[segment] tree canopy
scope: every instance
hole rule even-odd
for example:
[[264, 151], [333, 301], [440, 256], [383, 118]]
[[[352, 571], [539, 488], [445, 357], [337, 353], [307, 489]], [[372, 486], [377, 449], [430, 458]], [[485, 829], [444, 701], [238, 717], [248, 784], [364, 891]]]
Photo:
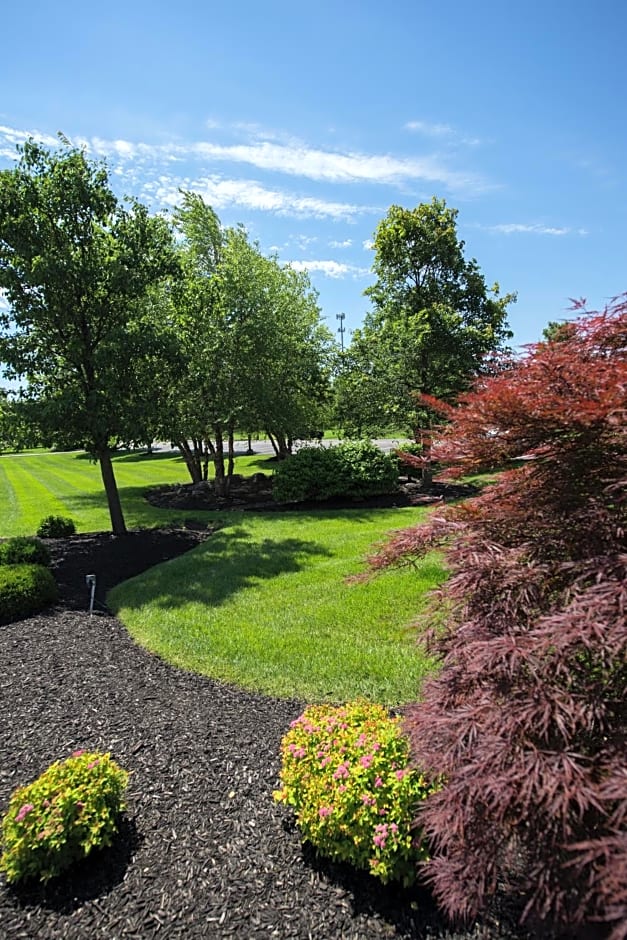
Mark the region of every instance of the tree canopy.
[[228, 491], [233, 470], [233, 435], [235, 430], [267, 430], [279, 450], [286, 448], [288, 439], [315, 423], [330, 382], [325, 364], [329, 335], [321, 323], [317, 299], [305, 275], [300, 274], [263, 255], [242, 227], [223, 228], [215, 212], [196, 193], [184, 193], [181, 207], [175, 212], [175, 223], [183, 237], [181, 248], [184, 277], [171, 301], [180, 351], [180, 368], [171, 388], [171, 407], [165, 418], [170, 437], [181, 447], [193, 480], [206, 479], [208, 459], [214, 461], [216, 490], [224, 494]]
[[485, 907], [498, 882], [526, 902], [524, 916], [578, 937], [582, 926], [604, 921], [614, 927], [613, 938], [624, 938], [627, 875], [625, 782], [627, 650], [627, 620], [625, 461], [627, 396], [627, 298], [620, 298], [603, 312], [580, 317], [558, 341], [540, 342], [508, 372], [482, 379], [451, 413], [451, 420], [434, 449], [442, 461], [467, 474], [525, 456], [525, 462], [502, 474], [476, 498], [436, 513], [428, 524], [398, 533], [371, 561], [376, 568], [406, 563], [434, 549], [444, 549], [451, 574], [431, 608], [443, 668], [421, 688], [421, 701], [408, 712], [407, 724], [417, 765], [445, 778], [447, 786], [428, 800], [419, 820], [433, 839], [434, 855], [427, 869], [440, 902], [453, 917], [472, 917]]
[[457, 237], [457, 210], [448, 208], [444, 200], [434, 199], [411, 210], [394, 205], [377, 227], [374, 240], [376, 282], [365, 291], [373, 305], [361, 329], [355, 331], [337, 387], [346, 426], [360, 432], [372, 430], [373, 426], [392, 425], [414, 432], [424, 420], [416, 403], [416, 393], [426, 393], [449, 401], [469, 386], [474, 376], [481, 371], [485, 355], [501, 348], [511, 335], [506, 322], [506, 310], [514, 295], [499, 296], [498, 284], [489, 289], [476, 261], [464, 258], [464, 242]]
[[23, 395], [37, 405], [30, 413], [46, 435], [82, 443], [100, 463], [113, 529], [118, 534], [126, 530], [110, 456], [110, 444], [128, 429], [131, 409], [149, 407], [150, 397], [145, 394], [146, 371], [139, 367], [146, 355], [157, 355], [157, 339], [142, 311], [142, 302], [149, 288], [178, 270], [169, 225], [160, 217], [151, 217], [144, 206], [134, 201], [122, 206], [110, 188], [106, 167], [88, 160], [84, 152], [65, 143], [55, 152], [31, 140], [19, 149], [20, 157], [14, 169], [0, 171], [0, 284], [10, 304], [9, 312], [0, 312], [0, 360], [6, 363], [8, 375], [28, 380]]

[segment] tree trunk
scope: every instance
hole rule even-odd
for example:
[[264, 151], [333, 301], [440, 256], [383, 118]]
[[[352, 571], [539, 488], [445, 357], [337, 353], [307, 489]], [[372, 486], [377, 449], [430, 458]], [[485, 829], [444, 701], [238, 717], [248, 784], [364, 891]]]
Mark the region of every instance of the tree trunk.
[[227, 479], [228, 490], [230, 491], [230, 481], [234, 472], [234, 430], [232, 426], [230, 426], [228, 432], [228, 456]]
[[274, 440], [272, 440], [273, 445], [278, 460], [283, 460], [292, 454], [292, 441], [279, 431], [275, 433], [276, 445]]
[[215, 442], [213, 454], [214, 456], [215, 478], [215, 491], [217, 496], [226, 496], [228, 489], [227, 479], [225, 474], [224, 451], [224, 442], [221, 426], [214, 426], [214, 433]]
[[266, 430], [266, 434], [273, 448], [275, 456], [278, 460], [279, 457], [279, 448], [277, 443], [272, 433], [268, 430]]
[[199, 459], [195, 448], [193, 451], [187, 440], [178, 440], [176, 443], [180, 450], [184, 460], [193, 484], [202, 482], [202, 471]]
[[107, 499], [113, 534], [118, 535], [123, 535], [127, 532], [117, 485], [115, 478], [111, 457], [109, 450], [106, 448], [98, 451], [98, 458], [103, 482]]
[[432, 443], [432, 436], [431, 429], [424, 429], [420, 432], [422, 448], [422, 453], [424, 461], [422, 471], [422, 485], [424, 489], [429, 489], [433, 481], [433, 473], [431, 457]]

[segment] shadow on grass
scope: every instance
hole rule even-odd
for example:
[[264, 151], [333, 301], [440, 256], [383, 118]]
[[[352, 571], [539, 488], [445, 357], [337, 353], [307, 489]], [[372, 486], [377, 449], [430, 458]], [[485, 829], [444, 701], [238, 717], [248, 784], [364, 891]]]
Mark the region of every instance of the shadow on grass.
[[179, 464], [184, 464], [183, 458], [178, 451], [155, 451], [151, 453], [144, 451], [131, 451], [129, 452], [116, 452], [112, 454], [112, 458], [114, 466], [119, 463], [149, 463], [155, 461], [162, 461], [167, 460]]
[[[261, 454], [253, 455], [243, 454], [240, 456], [246, 456], [246, 467], [259, 467], [262, 471], [265, 470], [271, 471], [277, 465], [277, 461], [274, 455], [266, 454]], [[256, 460], [252, 458], [256, 456]]]
[[[151, 453], [144, 450], [140, 451], [126, 451], [120, 450], [111, 452], [113, 464], [138, 462], [145, 463], [153, 461], [160, 461], [169, 460], [178, 463], [183, 463], [183, 459], [178, 451], [155, 451]], [[73, 455], [74, 459], [80, 461], [85, 461], [97, 464], [97, 459], [92, 455], [87, 452], [81, 451]]]
[[[246, 515], [262, 518], [275, 519], [280, 515], [297, 516], [304, 521], [342, 520], [367, 523], [383, 519], [386, 513], [393, 513], [401, 509], [407, 509], [407, 522], [390, 524], [390, 528], [406, 527], [422, 521], [425, 514], [425, 507], [390, 506], [382, 507], [363, 506], [357, 502], [350, 508], [338, 508], [300, 504], [288, 505], [266, 510], [243, 510], [239, 507], [232, 510], [191, 508], [165, 509], [151, 505], [144, 497], [150, 487], [145, 484], [118, 487], [126, 524], [129, 529], [164, 526], [177, 522], [192, 520], [205, 526], [214, 524], [232, 525]], [[73, 503], [78, 512], [92, 513], [101, 509], [106, 516], [103, 524], [105, 529], [109, 528], [107, 500], [103, 489], [96, 492], [76, 494], [73, 498]]]
[[[145, 494], [148, 487], [144, 484], [135, 486], [118, 486], [119, 492], [126, 524], [128, 529], [165, 526], [188, 519], [192, 519], [205, 525], [216, 518], [216, 513], [202, 510], [162, 509], [153, 506], [146, 501]], [[73, 502], [76, 512], [94, 513], [100, 509], [103, 513], [103, 526], [105, 530], [110, 527], [106, 496], [103, 489], [92, 493], [79, 493], [73, 496]]]
[[168, 610], [196, 603], [213, 607], [219, 606], [230, 597], [260, 581], [299, 571], [306, 567], [310, 558], [331, 557], [332, 553], [321, 543], [294, 538], [275, 539], [267, 538], [251, 543], [248, 530], [242, 526], [217, 531], [202, 545], [167, 565], [148, 571], [138, 579], [133, 579], [113, 591], [108, 600], [114, 611], [121, 606], [132, 609], [148, 604], [152, 607]]

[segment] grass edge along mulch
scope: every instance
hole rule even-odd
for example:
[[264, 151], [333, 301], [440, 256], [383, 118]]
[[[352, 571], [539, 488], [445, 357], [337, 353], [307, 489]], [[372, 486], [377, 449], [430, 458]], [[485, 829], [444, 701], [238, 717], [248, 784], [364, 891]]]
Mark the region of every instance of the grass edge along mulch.
[[277, 784], [280, 739], [304, 703], [261, 696], [173, 667], [139, 647], [114, 617], [57, 608], [0, 630], [0, 705], [5, 720], [0, 745], [0, 810], [6, 808], [11, 790], [34, 779], [52, 762], [79, 748], [107, 751], [131, 774], [127, 810], [114, 845], [44, 887], [12, 889], [0, 878], [0, 921], [3, 937], [60, 940], [119, 938], [287, 938], [299, 940], [314, 936], [355, 940], [387, 938], [438, 938], [444, 940], [504, 940], [518, 936], [506, 909], [492, 911], [484, 922], [465, 929], [448, 928], [427, 891], [382, 885], [367, 874], [319, 859], [302, 844], [289, 812], [273, 803], [270, 793]]
[[219, 529], [197, 549], [114, 589], [107, 601], [138, 643], [177, 666], [270, 695], [314, 701], [343, 701], [360, 696], [392, 706], [415, 699], [424, 677], [435, 668], [432, 659], [417, 644], [414, 623], [429, 590], [442, 582], [446, 574], [437, 555], [428, 557], [414, 569], [390, 572], [363, 584], [346, 584], [347, 577], [364, 569], [363, 556], [390, 530], [412, 524], [425, 517], [422, 509], [324, 511], [282, 514], [227, 513], [221, 520]]

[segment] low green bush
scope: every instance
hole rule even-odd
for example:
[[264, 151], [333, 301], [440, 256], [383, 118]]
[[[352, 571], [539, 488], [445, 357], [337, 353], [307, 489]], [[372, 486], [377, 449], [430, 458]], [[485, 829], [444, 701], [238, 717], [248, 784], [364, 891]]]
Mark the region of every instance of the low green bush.
[[55, 602], [58, 597], [57, 585], [50, 571], [41, 565], [27, 564], [0, 566], [0, 624], [5, 624], [34, 614]]
[[0, 565], [33, 564], [48, 566], [51, 560], [49, 551], [46, 545], [38, 538], [25, 536], [17, 536], [0, 543]]
[[123, 797], [128, 781], [128, 773], [117, 765], [107, 753], [76, 751], [69, 759], [53, 763], [37, 780], [14, 791], [2, 823], [2, 851], [0, 866], [10, 883], [26, 879], [38, 879], [44, 882], [58, 875], [73, 863], [84, 858], [93, 850], [112, 845], [119, 815], [124, 808]]
[[35, 534], [41, 538], [66, 538], [76, 533], [76, 526], [74, 521], [68, 517], [50, 515], [43, 518]]
[[311, 843], [321, 854], [369, 871], [383, 882], [399, 880], [408, 885], [415, 879], [417, 862], [428, 858], [427, 848], [414, 824], [417, 805], [435, 790], [419, 772], [409, 767], [409, 746], [398, 718], [390, 716], [382, 706], [363, 702], [353, 702], [340, 707], [327, 705], [310, 706], [292, 724], [282, 743], [281, 789], [274, 793], [275, 799], [294, 808], [303, 839]]
[[311, 499], [322, 500], [343, 496], [358, 499], [395, 491], [398, 483], [398, 462], [369, 441], [350, 441], [329, 447], [303, 447], [295, 454], [277, 466], [273, 481], [273, 498], [280, 503]]
[[[416, 442], [406, 442], [397, 448], [393, 452], [397, 459], [399, 472], [406, 475], [410, 481], [414, 479], [415, 475], [420, 473], [421, 468], [413, 464], [412, 458], [417, 458], [423, 456], [423, 449], [422, 445]], [[408, 456], [409, 460], [405, 460]]]

